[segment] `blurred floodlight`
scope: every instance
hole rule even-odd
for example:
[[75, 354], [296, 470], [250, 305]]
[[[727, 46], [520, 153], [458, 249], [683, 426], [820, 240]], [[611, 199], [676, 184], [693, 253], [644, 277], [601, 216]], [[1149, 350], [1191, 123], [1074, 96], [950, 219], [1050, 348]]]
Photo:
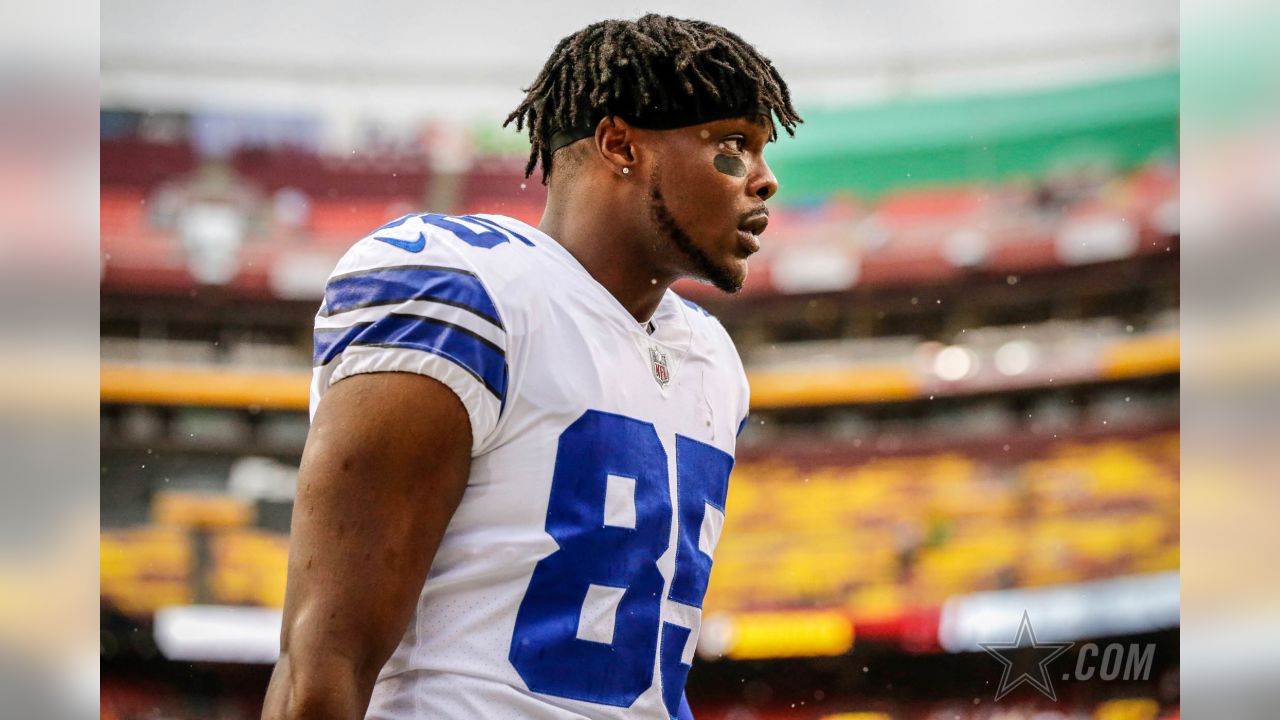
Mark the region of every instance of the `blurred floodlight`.
[[938, 633], [940, 644], [950, 652], [971, 652], [979, 649], [982, 642], [1003, 641], [1015, 636], [1024, 613], [1028, 616], [1039, 639], [1053, 641], [1072, 641], [1106, 636], [1144, 633], [1178, 626], [1180, 597], [1178, 572], [1168, 572], [1041, 588], [985, 592], [951, 598], [943, 607]]
[[1030, 369], [1038, 354], [1037, 346], [1033, 342], [1026, 340], [1014, 340], [1004, 344], [997, 349], [993, 359], [996, 369], [1001, 373], [1008, 376], [1015, 376], [1025, 373]]
[[860, 266], [857, 260], [837, 248], [817, 246], [802, 246], [791, 248], [776, 257], [770, 269], [772, 282], [782, 293], [809, 293], [844, 290], [854, 286], [860, 276]]
[[156, 645], [168, 659], [178, 661], [209, 662], [274, 663], [278, 656], [282, 613], [278, 609], [230, 606], [176, 606], [161, 609], [155, 614], [154, 630]]
[[971, 375], [976, 369], [978, 361], [973, 351], [961, 346], [948, 346], [938, 353], [934, 360], [934, 372], [940, 378], [946, 381], [958, 381]]
[[988, 256], [990, 248], [990, 241], [987, 235], [977, 230], [970, 228], [964, 228], [955, 231], [946, 237], [942, 249], [942, 253], [947, 260], [957, 267], [975, 267], [982, 263]]
[[1132, 255], [1137, 249], [1139, 240], [1137, 228], [1125, 218], [1111, 215], [1101, 215], [1068, 221], [1062, 227], [1055, 238], [1056, 251], [1059, 258], [1068, 264], [1085, 264], [1118, 260]]

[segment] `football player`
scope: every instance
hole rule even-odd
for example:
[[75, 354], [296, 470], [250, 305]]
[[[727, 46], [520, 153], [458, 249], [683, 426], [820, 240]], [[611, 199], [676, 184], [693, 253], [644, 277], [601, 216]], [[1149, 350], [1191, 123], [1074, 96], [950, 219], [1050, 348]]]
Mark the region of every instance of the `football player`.
[[538, 228], [497, 215], [408, 214], [378, 229], [352, 247], [331, 276], [315, 323], [312, 427], [304, 453], [294, 509], [281, 652], [265, 701], [264, 718], [355, 718], [459, 720], [690, 717], [683, 691], [698, 635], [712, 556], [721, 531], [735, 442], [748, 412], [748, 387], [737, 352], [719, 321], [668, 288], [676, 278], [695, 277], [730, 293], [740, 289], [769, 217], [765, 204], [778, 188], [763, 153], [780, 126], [791, 134], [800, 119], [773, 64], [737, 35], [707, 22], [648, 15], [636, 20], [598, 22], [561, 40], [507, 122], [528, 130], [532, 146], [526, 177], [540, 165], [550, 193]]

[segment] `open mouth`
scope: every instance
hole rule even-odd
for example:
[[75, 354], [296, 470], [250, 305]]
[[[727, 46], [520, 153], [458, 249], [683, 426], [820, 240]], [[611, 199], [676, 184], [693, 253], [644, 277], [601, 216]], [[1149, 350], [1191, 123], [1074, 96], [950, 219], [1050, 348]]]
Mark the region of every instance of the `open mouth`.
[[739, 247], [749, 255], [759, 251], [761, 246], [759, 237], [769, 225], [768, 210], [762, 210], [753, 214], [738, 226]]

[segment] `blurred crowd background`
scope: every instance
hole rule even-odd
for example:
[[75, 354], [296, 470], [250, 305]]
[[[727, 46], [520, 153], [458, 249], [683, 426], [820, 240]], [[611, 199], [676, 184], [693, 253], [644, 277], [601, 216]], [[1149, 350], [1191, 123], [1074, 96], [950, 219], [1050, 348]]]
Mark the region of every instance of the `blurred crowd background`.
[[[791, 85], [805, 125], [767, 151], [781, 185], [767, 235], [740, 296], [685, 282], [676, 288], [722, 320], [742, 353], [752, 385], [752, 416], [742, 436], [688, 695], [698, 718], [736, 720], [799, 718], [1167, 718], [1180, 716], [1180, 152], [1178, 4], [1168, 2], [984, 3], [914, 2], [616, 6], [576, 2], [501, 16], [488, 7], [434, 9], [395, 2], [364, 10], [323, 2], [305, 13], [240, 2], [204, 7], [137, 0], [104, 9], [100, 124], [101, 452], [101, 714], [103, 718], [256, 718], [278, 638], [292, 500], [307, 424], [311, 324], [328, 272], [352, 242], [404, 212], [502, 213], [537, 225], [546, 188], [522, 175], [527, 141], [498, 127], [557, 39], [595, 19], [653, 10], [717, 21], [744, 36], [772, 58]], [[1076, 652], [1052, 665], [1056, 701], [1025, 685], [995, 702], [1002, 667], [979, 643], [1012, 641], [1025, 610], [1041, 640], [1155, 646], [1144, 677], [1058, 681], [1076, 665]]]

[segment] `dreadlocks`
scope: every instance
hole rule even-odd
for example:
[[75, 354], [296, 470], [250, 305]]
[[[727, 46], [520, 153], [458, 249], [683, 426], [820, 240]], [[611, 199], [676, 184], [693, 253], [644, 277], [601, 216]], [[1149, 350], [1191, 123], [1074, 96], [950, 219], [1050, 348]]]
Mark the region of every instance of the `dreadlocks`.
[[737, 35], [713, 23], [649, 14], [637, 20], [607, 20], [593, 24], [560, 40], [519, 106], [506, 118], [503, 128], [515, 120], [517, 131], [527, 126], [532, 148], [524, 174], [527, 178], [541, 161], [545, 185], [552, 163], [552, 154], [568, 139], [588, 136], [602, 118], [619, 116], [640, 127], [663, 129], [728, 117], [761, 115], [771, 122], [770, 140], [777, 139], [773, 116], [791, 136], [801, 119], [791, 103], [788, 87], [770, 61]]

